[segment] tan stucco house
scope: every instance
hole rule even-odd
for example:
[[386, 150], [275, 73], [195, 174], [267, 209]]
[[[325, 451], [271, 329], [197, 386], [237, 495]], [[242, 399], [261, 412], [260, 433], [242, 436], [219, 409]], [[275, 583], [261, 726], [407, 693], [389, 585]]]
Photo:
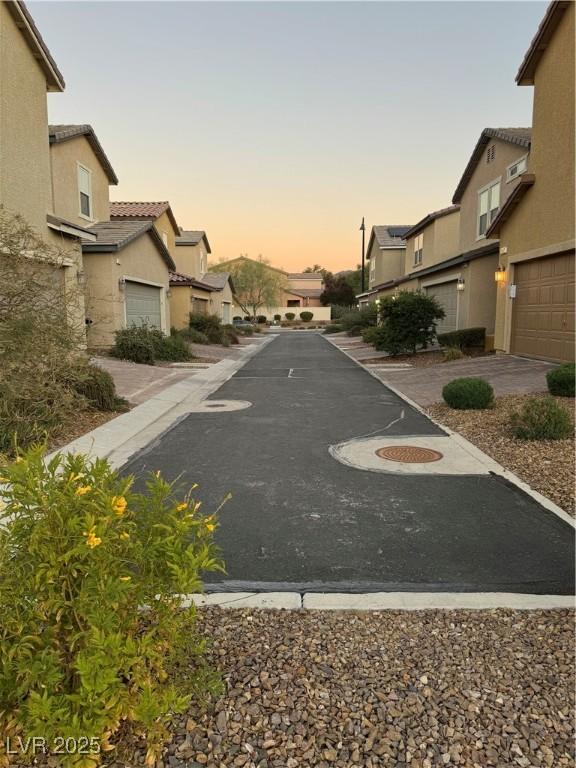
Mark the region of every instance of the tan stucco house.
[[488, 229], [487, 236], [500, 237], [495, 346], [503, 351], [557, 361], [574, 361], [575, 341], [574, 327], [575, 217], [575, 99], [574, 68], [575, 8], [573, 2], [551, 2], [516, 76], [517, 85], [534, 86], [532, 145], [528, 163], [513, 191]]
[[406, 244], [405, 235], [412, 225], [374, 225], [371, 230], [366, 253], [366, 258], [369, 266], [368, 271], [368, 290], [356, 296], [361, 306], [374, 301], [378, 298], [386, 295], [386, 289], [381, 290], [381, 286], [385, 286], [392, 280], [404, 275]]
[[62, 286], [70, 301], [70, 319], [81, 328], [84, 321], [84, 300], [81, 288], [82, 278], [82, 257], [80, 237], [90, 237], [83, 223], [62, 221], [55, 209], [51, 176], [50, 150], [48, 136], [47, 93], [59, 93], [65, 89], [64, 79], [24, 2], [0, 2], [0, 70], [2, 74], [0, 92], [0, 203], [8, 212], [21, 215], [43, 240], [61, 250]]

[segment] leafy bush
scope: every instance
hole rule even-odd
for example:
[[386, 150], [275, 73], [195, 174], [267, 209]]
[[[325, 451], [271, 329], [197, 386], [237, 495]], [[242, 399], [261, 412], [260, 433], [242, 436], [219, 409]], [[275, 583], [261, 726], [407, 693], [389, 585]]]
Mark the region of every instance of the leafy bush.
[[327, 335], [332, 334], [339, 333], [343, 331], [343, 327], [338, 324], [335, 323], [328, 325], [324, 328], [323, 333]]
[[229, 344], [239, 344], [240, 342], [239, 337], [235, 328], [232, 325], [228, 324], [222, 326], [222, 329], [224, 337], [227, 340]]
[[117, 396], [113, 378], [107, 371], [93, 364], [80, 365], [74, 370], [73, 385], [75, 390], [81, 395], [87, 399], [91, 406], [100, 411], [106, 411], [127, 410], [127, 401]]
[[486, 328], [476, 327], [474, 328], [464, 329], [438, 334], [437, 337], [438, 342], [441, 346], [461, 349], [484, 348], [485, 344]]
[[[5, 505], [0, 540], [0, 728], [3, 736], [43, 737], [52, 746], [56, 737], [78, 739], [88, 735], [106, 751], [110, 739], [120, 727], [132, 727], [143, 736], [148, 749], [147, 764], [152, 765], [168, 735], [166, 726], [171, 714], [184, 711], [191, 697], [218, 688], [218, 680], [202, 660], [203, 644], [194, 630], [195, 608], [182, 608], [179, 596], [201, 590], [200, 572], [223, 570], [212, 539], [217, 520], [199, 513], [199, 505], [189, 496], [176, 498], [173, 487], [156, 473], [148, 479], [146, 495], [131, 492], [133, 478], [120, 476], [103, 460], [91, 461], [80, 455], [58, 456], [46, 463], [42, 449], [35, 448], [2, 469]], [[59, 756], [63, 766], [96, 766], [100, 754]]]
[[425, 348], [435, 339], [436, 321], [444, 317], [444, 311], [434, 296], [418, 291], [404, 291], [395, 296], [387, 296], [380, 305], [380, 315], [382, 324], [373, 336], [372, 342], [377, 350], [382, 350], [394, 355], [402, 353], [415, 353], [419, 347]]
[[446, 347], [443, 351], [443, 357], [445, 362], [449, 362], [461, 359], [465, 356], [462, 351], [459, 347]]
[[285, 313], [285, 316], [288, 321], [290, 321], [294, 320], [296, 315], [292, 312], [289, 312]]
[[233, 322], [238, 322], [242, 320], [243, 318], [240, 316], [237, 315], [232, 318]]
[[350, 307], [348, 306], [333, 304], [331, 307], [331, 320], [338, 320], [345, 314], [350, 313]]
[[181, 329], [179, 332], [187, 341], [191, 343], [202, 344], [208, 344], [210, 343], [207, 335], [201, 331], [200, 331], [195, 328], [188, 327], [190, 328]]
[[358, 335], [366, 328], [376, 325], [377, 319], [377, 309], [375, 304], [370, 304], [359, 309], [349, 310], [340, 317], [338, 322], [349, 335]]
[[266, 315], [258, 315], [256, 319], [257, 323], [262, 324], [266, 323], [267, 319]]
[[207, 336], [209, 343], [216, 344], [222, 344], [225, 337], [222, 330], [222, 324], [220, 319], [217, 315], [197, 313], [190, 313], [189, 318], [189, 327], [201, 332]]
[[313, 312], [307, 311], [302, 311], [299, 316], [302, 321], [306, 322], [310, 322], [313, 318]]
[[547, 372], [546, 376], [548, 389], [552, 395], [567, 397], [575, 397], [575, 382], [576, 368], [574, 363], [567, 363]]
[[281, 321], [282, 318], [280, 314], [275, 314], [273, 319], [278, 322]]
[[460, 410], [479, 409], [485, 409], [491, 407], [493, 403], [494, 395], [492, 386], [484, 380], [479, 378], [458, 378], [444, 386], [442, 393], [443, 398], [450, 407]]
[[246, 325], [244, 326], [234, 326], [234, 331], [235, 329], [236, 334], [250, 337], [254, 335], [255, 329], [250, 325]]
[[144, 325], [118, 330], [115, 334], [115, 343], [110, 351], [111, 355], [125, 360], [129, 360], [136, 363], [154, 365], [156, 360], [177, 361], [185, 361], [192, 357], [187, 343], [184, 337], [179, 333], [167, 337], [160, 330]]
[[550, 396], [540, 398], [533, 398], [527, 401], [519, 412], [512, 414], [511, 424], [515, 437], [524, 440], [557, 440], [570, 437], [573, 433], [573, 427], [569, 412]]

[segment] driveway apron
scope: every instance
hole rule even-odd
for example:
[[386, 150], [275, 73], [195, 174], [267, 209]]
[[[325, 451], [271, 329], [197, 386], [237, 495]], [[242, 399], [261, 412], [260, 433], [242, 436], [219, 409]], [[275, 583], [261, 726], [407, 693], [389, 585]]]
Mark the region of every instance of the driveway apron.
[[571, 527], [520, 489], [496, 475], [427, 475], [372, 472], [341, 463], [330, 454], [330, 447], [356, 438], [377, 437], [435, 438], [445, 433], [315, 332], [283, 333], [254, 357], [212, 396], [213, 401], [250, 401], [253, 406], [240, 410], [212, 410], [188, 415], [138, 455], [123, 470], [137, 475], [139, 487], [146, 472], [158, 470], [185, 490], [198, 482], [197, 497], [210, 512], [229, 491], [233, 498], [221, 509], [217, 540], [226, 561], [227, 575], [207, 575], [206, 588], [213, 591], [266, 590], [362, 592], [375, 591], [455, 591], [572, 594], [574, 582], [574, 539]]

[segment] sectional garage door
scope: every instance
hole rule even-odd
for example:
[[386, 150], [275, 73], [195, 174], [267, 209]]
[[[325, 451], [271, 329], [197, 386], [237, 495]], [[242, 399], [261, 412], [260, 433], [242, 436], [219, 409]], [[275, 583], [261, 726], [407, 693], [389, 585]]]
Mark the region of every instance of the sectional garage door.
[[140, 283], [134, 282], [126, 282], [125, 287], [126, 315], [127, 326], [148, 324], [148, 325], [161, 329], [161, 288]]
[[457, 326], [457, 284], [456, 280], [431, 286], [425, 288], [426, 293], [435, 297], [443, 308], [445, 312], [445, 317], [437, 323], [437, 333], [441, 333], [456, 330]]
[[575, 258], [572, 252], [515, 264], [514, 279], [516, 286], [516, 297], [513, 301], [511, 352], [516, 354], [561, 361], [573, 361], [575, 337], [574, 332], [574, 268]]

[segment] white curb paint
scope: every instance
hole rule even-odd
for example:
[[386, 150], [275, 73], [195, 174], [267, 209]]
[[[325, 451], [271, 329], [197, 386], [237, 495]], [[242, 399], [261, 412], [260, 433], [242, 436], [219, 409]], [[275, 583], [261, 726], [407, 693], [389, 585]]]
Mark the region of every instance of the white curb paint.
[[[87, 454], [91, 458], [107, 458], [113, 469], [121, 468], [131, 457], [173, 426], [178, 420], [199, 409], [209, 395], [215, 392], [239, 370], [252, 357], [277, 337], [271, 336], [261, 343], [244, 347], [242, 356], [236, 359], [224, 359], [205, 370], [194, 371], [191, 375], [164, 390], [143, 403], [53, 452], [47, 456], [47, 460], [59, 453]], [[203, 412], [225, 410], [219, 408], [209, 409], [202, 408]]]
[[[353, 440], [330, 446], [329, 451], [332, 457], [341, 463], [358, 469], [388, 474], [449, 476], [454, 475], [490, 475], [489, 466], [460, 446], [449, 436], [409, 436], [403, 435], [394, 437], [386, 436], [379, 436]], [[442, 453], [442, 458], [436, 461], [423, 463], [405, 463], [382, 459], [375, 453], [379, 448], [400, 445], [412, 446], [432, 449]]]
[[[459, 433], [455, 432], [439, 421], [430, 416], [423, 407], [408, 397], [404, 393], [388, 383], [384, 383], [374, 371], [345, 352], [344, 354], [365, 370], [378, 381], [383, 387], [388, 389], [443, 430], [463, 448], [490, 467], [490, 471], [515, 485], [535, 500], [543, 507], [557, 516], [576, 530], [576, 520], [556, 504], [532, 488], [512, 472], [505, 468], [478, 448]], [[340, 349], [330, 336], [321, 336], [336, 349]]]
[[373, 593], [357, 594], [331, 593], [306, 593], [303, 597], [303, 605], [304, 609], [323, 610], [407, 610], [467, 609], [480, 610], [499, 608], [506, 608], [526, 610], [561, 608], [574, 608], [576, 599], [570, 596], [540, 595], [513, 593], [422, 593], [397, 592], [395, 593]]

